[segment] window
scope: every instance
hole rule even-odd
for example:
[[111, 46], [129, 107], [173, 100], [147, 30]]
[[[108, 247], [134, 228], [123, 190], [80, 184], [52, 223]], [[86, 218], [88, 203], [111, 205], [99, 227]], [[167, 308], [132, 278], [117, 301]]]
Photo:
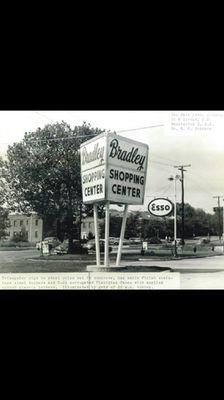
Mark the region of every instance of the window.
[[20, 220], [20, 226], [24, 225], [23, 224], [23, 220]]
[[35, 231], [35, 238], [38, 238], [38, 231]]
[[91, 222], [89, 222], [89, 229], [91, 229]]
[[86, 225], [84, 221], [83, 224], [83, 229], [87, 228], [86, 227], [85, 225]]
[[27, 226], [29, 222], [29, 221], [28, 219], [27, 222]]
[[14, 220], [14, 227], [16, 227], [16, 222], [18, 221]]
[[35, 225], [38, 226], [38, 219], [35, 220]]

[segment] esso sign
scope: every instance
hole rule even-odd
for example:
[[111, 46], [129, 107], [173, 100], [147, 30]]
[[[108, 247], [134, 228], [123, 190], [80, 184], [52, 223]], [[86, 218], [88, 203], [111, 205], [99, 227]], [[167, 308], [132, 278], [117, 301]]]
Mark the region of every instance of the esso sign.
[[169, 215], [172, 212], [173, 208], [173, 204], [170, 200], [163, 198], [159, 198], [152, 200], [148, 205], [148, 210], [150, 213], [151, 214], [155, 216], [162, 217]]

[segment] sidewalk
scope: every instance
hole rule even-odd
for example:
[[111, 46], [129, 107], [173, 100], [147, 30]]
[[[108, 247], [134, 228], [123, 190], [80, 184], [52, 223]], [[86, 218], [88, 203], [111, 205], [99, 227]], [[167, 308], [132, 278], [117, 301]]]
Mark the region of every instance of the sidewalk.
[[[130, 261], [128, 264], [130, 266], [135, 266], [135, 268], [139, 267], [143, 267], [148, 268], [149, 272], [151, 267], [154, 267], [164, 269], [164, 267], [174, 272], [190, 273], [199, 272], [203, 273], [204, 272], [218, 272], [224, 271], [224, 256], [218, 255], [212, 257], [207, 257], [191, 259], [183, 258], [168, 260], [158, 260], [156, 263], [153, 259], [148, 260], [140, 258], [138, 262], [131, 263]], [[123, 260], [122, 263], [127, 264]]]

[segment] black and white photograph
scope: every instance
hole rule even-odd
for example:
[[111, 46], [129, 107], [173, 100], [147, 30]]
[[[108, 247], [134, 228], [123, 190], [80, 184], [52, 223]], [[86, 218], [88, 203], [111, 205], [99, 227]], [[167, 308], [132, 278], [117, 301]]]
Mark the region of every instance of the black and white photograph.
[[0, 289], [39, 289], [124, 290], [128, 289], [143, 290], [175, 290], [224, 289], [224, 191], [222, 171], [224, 164], [224, 111], [194, 110], [91, 110], [38, 110], [0, 110]]

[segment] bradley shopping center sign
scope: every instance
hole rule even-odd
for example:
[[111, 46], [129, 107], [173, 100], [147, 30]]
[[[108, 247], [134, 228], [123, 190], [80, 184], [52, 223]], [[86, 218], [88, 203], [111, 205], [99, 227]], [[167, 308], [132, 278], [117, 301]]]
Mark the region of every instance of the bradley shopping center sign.
[[148, 159], [148, 145], [128, 139], [124, 137], [108, 133], [110, 134], [103, 134], [83, 143], [80, 148], [81, 158], [82, 192], [84, 203], [92, 203], [100, 201], [109, 201], [113, 203], [117, 203], [132, 204], [136, 205], [143, 204], [144, 200], [145, 187]]

